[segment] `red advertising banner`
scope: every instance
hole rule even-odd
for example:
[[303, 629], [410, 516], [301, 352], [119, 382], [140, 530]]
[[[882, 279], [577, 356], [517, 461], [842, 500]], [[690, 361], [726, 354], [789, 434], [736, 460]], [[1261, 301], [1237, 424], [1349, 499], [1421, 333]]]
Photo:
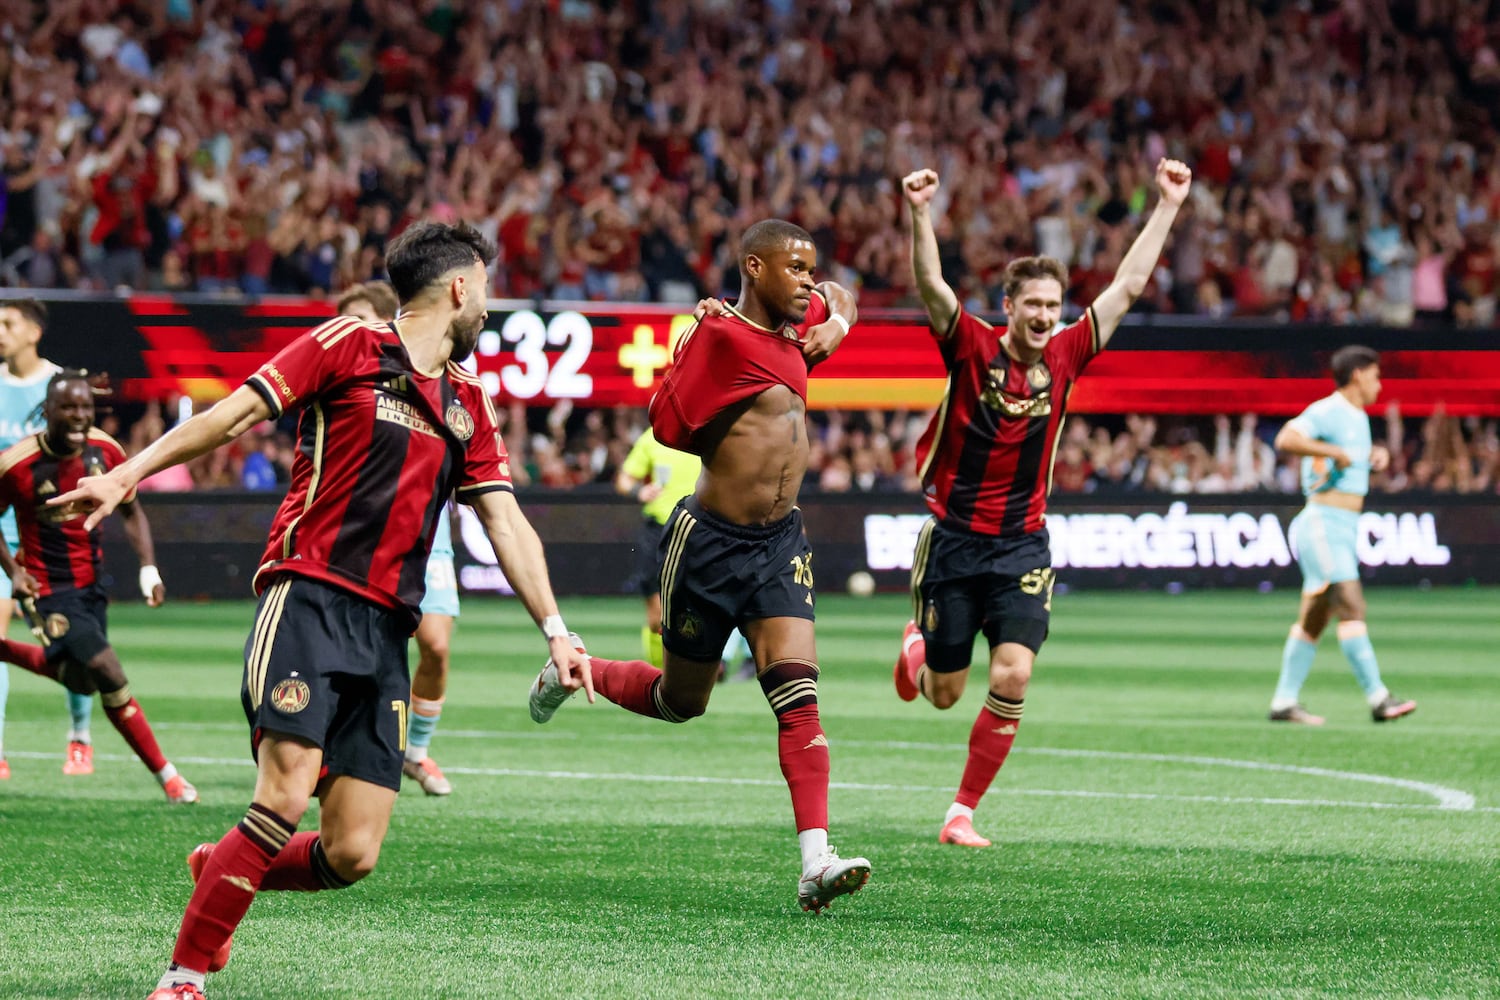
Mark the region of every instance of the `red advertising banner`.
[[[1129, 322], [1116, 335], [1109, 349], [1090, 364], [1070, 403], [1073, 412], [1221, 413], [1292, 414], [1331, 389], [1326, 360], [1342, 345], [1361, 342], [1383, 352], [1384, 401], [1396, 400], [1408, 415], [1423, 415], [1440, 403], [1457, 415], [1500, 414], [1500, 331], [1428, 331], [1373, 328]], [[331, 314], [330, 303], [297, 298], [247, 302], [192, 296], [139, 295], [126, 298], [61, 297], [48, 301], [52, 314], [42, 351], [60, 362], [109, 371], [127, 396], [144, 399], [179, 391], [203, 400], [223, 397], [270, 355]], [[651, 305], [540, 303], [500, 300], [494, 302], [472, 364], [496, 398], [546, 406], [566, 398], [587, 406], [646, 405], [670, 360], [672, 344], [692, 319], [679, 308]], [[939, 403], [945, 382], [943, 366], [919, 315], [909, 312], [870, 312], [862, 317], [834, 357], [814, 370], [808, 391], [812, 408], [929, 408]]]

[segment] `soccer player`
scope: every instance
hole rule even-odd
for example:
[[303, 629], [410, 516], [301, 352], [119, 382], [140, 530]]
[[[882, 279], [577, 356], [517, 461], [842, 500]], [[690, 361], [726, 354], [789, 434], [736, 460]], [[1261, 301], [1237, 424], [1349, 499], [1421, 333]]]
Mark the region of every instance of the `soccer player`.
[[[437, 526], [424, 574], [425, 592], [420, 606], [421, 618], [414, 635], [418, 651], [417, 668], [413, 677], [403, 774], [416, 781], [427, 795], [451, 795], [452, 785], [434, 759], [429, 756], [429, 749], [439, 723], [445, 698], [450, 662], [450, 646], [456, 618], [460, 615], [449, 508], [445, 506]], [[388, 282], [372, 281], [352, 286], [338, 298], [337, 313], [376, 323], [388, 323], [395, 319], [400, 304]]]
[[692, 493], [702, 468], [700, 457], [662, 445], [648, 427], [639, 435], [617, 473], [615, 488], [620, 495], [632, 497], [642, 505], [642, 522], [638, 538], [637, 574], [640, 591], [645, 601], [646, 622], [642, 630], [642, 643], [647, 661], [660, 670], [663, 665], [661, 606], [658, 548], [666, 522], [679, 501]]
[[[339, 890], [370, 874], [377, 861], [400, 784], [411, 686], [407, 668], [407, 640], [420, 619], [424, 567], [445, 500], [453, 493], [476, 509], [503, 571], [546, 639], [561, 689], [591, 688], [587, 658], [574, 649], [553, 598], [541, 542], [516, 503], [492, 405], [480, 382], [456, 365], [473, 351], [486, 317], [487, 266], [496, 258], [496, 248], [467, 224], [415, 223], [389, 244], [385, 261], [402, 310], [390, 325], [338, 317], [297, 338], [212, 409], [194, 416], [105, 476], [89, 477], [53, 503], [87, 511], [90, 528], [144, 477], [225, 444], [256, 424], [298, 406], [300, 444], [288, 493], [278, 511], [255, 583], [261, 597], [246, 652], [241, 698], [250, 726], [258, 776], [252, 802], [240, 823], [215, 844], [200, 845], [188, 857], [195, 884], [168, 968], [150, 1000], [198, 1000], [206, 974], [227, 962], [231, 935], [259, 890]], [[319, 831], [295, 832], [314, 794], [321, 800]]]
[[[646, 663], [591, 660], [596, 692], [640, 716], [680, 723], [703, 714], [717, 679], [720, 655], [730, 631], [738, 625], [750, 642], [763, 690], [778, 721], [780, 765], [790, 791], [801, 856], [798, 902], [802, 909], [819, 912], [838, 896], [859, 890], [870, 878], [866, 858], [841, 859], [828, 844], [829, 749], [818, 716], [812, 556], [795, 500], [809, 460], [805, 417], [808, 370], [835, 350], [857, 315], [852, 295], [834, 283], [813, 284], [817, 252], [808, 232], [782, 220], [765, 220], [746, 229], [740, 249], [741, 299], [705, 317], [679, 340], [674, 364], [650, 406], [651, 424], [660, 443], [702, 457], [703, 471], [694, 494], [675, 505], [660, 542], [664, 669]], [[550, 664], [535, 681], [530, 700], [533, 719], [545, 723], [570, 695]]]
[[916, 446], [929, 517], [918, 538], [911, 576], [916, 619], [907, 625], [893, 673], [897, 694], [908, 702], [921, 695], [939, 709], [952, 708], [965, 689], [975, 637], [982, 630], [989, 644], [988, 693], [970, 732], [968, 757], [957, 794], [940, 829], [939, 842], [980, 848], [990, 845], [973, 827], [973, 811], [999, 771], [1016, 737], [1034, 661], [1048, 632], [1053, 581], [1045, 510], [1052, 468], [1070, 390], [1090, 359], [1105, 347], [1131, 304], [1144, 291], [1190, 183], [1190, 170], [1177, 160], [1162, 160], [1154, 175], [1161, 199], [1107, 287], [1076, 322], [1057, 330], [1068, 280], [1066, 266], [1051, 257], [1023, 257], [1010, 262], [1004, 280], [1007, 328], [1003, 333], [966, 311], [942, 276], [930, 205], [940, 186], [936, 172], [920, 169], [902, 179], [912, 218], [912, 259], [917, 287], [927, 309], [932, 333], [949, 373], [945, 398]]
[[[17, 564], [8, 547], [0, 548], [0, 563], [18, 596], [33, 601], [46, 647], [0, 639], [0, 657], [50, 679], [85, 697], [98, 690], [109, 720], [158, 781], [171, 803], [192, 804], [198, 794], [162, 753], [144, 713], [132, 694], [121, 664], [107, 637], [107, 599], [98, 581], [101, 554], [98, 524], [47, 505], [49, 498], [73, 489], [83, 476], [102, 474], [126, 461], [123, 449], [104, 432], [94, 428], [94, 389], [83, 371], [63, 370], [51, 378], [43, 406], [45, 429], [0, 453], [0, 508], [16, 510], [23, 562]], [[131, 491], [120, 498], [126, 536], [140, 562], [140, 585], [150, 607], [160, 606], [166, 594], [155, 564], [153, 543], [147, 518]]]
[[1301, 457], [1301, 481], [1308, 503], [1292, 522], [1290, 535], [1304, 580], [1299, 614], [1283, 650], [1282, 667], [1268, 717], [1273, 721], [1320, 726], [1326, 720], [1307, 711], [1299, 702], [1300, 691], [1313, 663], [1317, 643], [1332, 614], [1339, 618], [1337, 632], [1340, 648], [1364, 691], [1375, 723], [1394, 720], [1415, 711], [1417, 702], [1393, 697], [1382, 681], [1365, 620], [1366, 606], [1359, 577], [1357, 530], [1371, 471], [1385, 470], [1391, 457], [1383, 446], [1373, 446], [1366, 408], [1376, 403], [1381, 387], [1378, 352], [1353, 344], [1334, 352], [1330, 364], [1337, 391], [1311, 404], [1276, 434], [1276, 449]]
[[[16, 299], [0, 303], [0, 357], [5, 366], [0, 375], [0, 451], [43, 429], [41, 407], [50, 378], [62, 369], [39, 355], [38, 346], [46, 324], [46, 306], [36, 299]], [[72, 723], [62, 772], [66, 775], [85, 775], [93, 772], [90, 726], [92, 698], [69, 691], [67, 695]], [[3, 752], [4, 721], [9, 682], [6, 664], [0, 662], [0, 781], [9, 777], [10, 771]], [[0, 639], [12, 619], [14, 610], [9, 576], [0, 580]], [[7, 512], [0, 520], [5, 545], [14, 554], [19, 543], [14, 513]]]

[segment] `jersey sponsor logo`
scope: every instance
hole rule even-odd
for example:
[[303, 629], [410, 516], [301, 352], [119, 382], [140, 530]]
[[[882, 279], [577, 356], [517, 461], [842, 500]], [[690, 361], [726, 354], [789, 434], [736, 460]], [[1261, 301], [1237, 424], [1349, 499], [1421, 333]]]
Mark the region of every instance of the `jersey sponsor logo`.
[[376, 419], [396, 424], [410, 430], [436, 437], [437, 433], [424, 414], [408, 401], [384, 388], [375, 388], [374, 393], [376, 408]]
[[475, 428], [475, 423], [472, 417], [458, 400], [454, 400], [447, 408], [444, 416], [445, 422], [452, 433], [461, 441], [468, 441], [473, 435]]
[[310, 687], [301, 679], [286, 679], [279, 682], [273, 689], [271, 695], [271, 702], [274, 708], [284, 714], [296, 714], [305, 709], [310, 701]]
[[288, 402], [295, 400], [295, 395], [284, 377], [274, 364], [268, 364], [262, 370], [263, 376], [275, 385], [282, 397]]

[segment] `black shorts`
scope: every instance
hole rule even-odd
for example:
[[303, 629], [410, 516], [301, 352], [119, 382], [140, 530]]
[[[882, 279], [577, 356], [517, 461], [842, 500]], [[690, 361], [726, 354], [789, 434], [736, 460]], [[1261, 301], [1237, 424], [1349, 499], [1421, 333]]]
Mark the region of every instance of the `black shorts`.
[[959, 671], [970, 666], [974, 637], [982, 630], [992, 648], [1010, 641], [1038, 652], [1048, 633], [1053, 582], [1048, 532], [1044, 529], [1017, 537], [1000, 537], [977, 534], [929, 519], [921, 531], [914, 556], [911, 579], [915, 619], [921, 628], [926, 645], [928, 667], [938, 673]]
[[410, 620], [404, 613], [382, 607], [334, 587], [300, 577], [281, 574], [261, 595], [251, 636], [246, 643], [242, 705], [252, 729], [252, 751], [257, 751], [262, 732], [293, 735], [307, 740], [323, 749], [325, 770], [399, 790], [405, 748], [410, 690], [407, 656]]
[[84, 665], [110, 646], [107, 636], [107, 598], [101, 587], [93, 586], [35, 598], [35, 605], [43, 623], [43, 629], [50, 641], [44, 654], [48, 661], [65, 658]]
[[641, 524], [636, 545], [637, 562], [633, 579], [635, 588], [643, 598], [660, 593], [660, 542], [663, 534], [664, 526], [649, 518], [643, 518]]
[[769, 526], [747, 526], [730, 523], [705, 510], [693, 496], [678, 503], [662, 532], [660, 550], [664, 648], [679, 656], [699, 662], [718, 661], [731, 630], [747, 622], [777, 617], [816, 618], [811, 554], [799, 509]]

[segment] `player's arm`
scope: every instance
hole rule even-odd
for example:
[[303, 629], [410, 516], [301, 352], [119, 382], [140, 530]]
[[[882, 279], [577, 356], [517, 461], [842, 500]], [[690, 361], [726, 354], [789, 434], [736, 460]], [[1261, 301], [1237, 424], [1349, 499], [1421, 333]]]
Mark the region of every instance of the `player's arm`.
[[1164, 159], [1158, 163], [1155, 177], [1160, 196], [1156, 207], [1142, 230], [1122, 260], [1112, 282], [1092, 304], [1098, 348], [1104, 347], [1135, 300], [1144, 292], [1163, 250], [1168, 233], [1191, 187], [1191, 170], [1180, 161]]
[[807, 329], [803, 342], [803, 353], [810, 367], [824, 361], [833, 354], [859, 316], [854, 294], [835, 282], [826, 281], [816, 285], [816, 291], [824, 298], [829, 314], [828, 319]]
[[164, 584], [156, 565], [153, 539], [148, 519], [139, 501], [122, 502], [118, 508], [127, 540], [138, 559], [140, 567], [139, 578], [140, 589], [149, 607], [159, 607], [165, 600]]
[[570, 690], [584, 689], [590, 702], [595, 700], [588, 657], [574, 649], [569, 641], [551, 586], [541, 540], [521, 510], [512, 491], [496, 489], [474, 496], [472, 503], [507, 580], [526, 609], [547, 637], [552, 661], [557, 667], [562, 685]]
[[1299, 427], [1295, 419], [1283, 426], [1278, 432], [1274, 440], [1274, 446], [1278, 451], [1291, 455], [1331, 459], [1339, 469], [1347, 467], [1351, 461], [1350, 457], [1341, 447], [1315, 438]]
[[648, 503], [661, 493], [661, 485], [651, 482], [651, 457], [647, 448], [649, 437], [643, 433], [636, 441], [619, 469], [614, 484], [616, 492], [620, 495], [630, 497], [642, 504]]
[[907, 175], [901, 183], [912, 216], [911, 255], [916, 286], [927, 310], [931, 327], [938, 339], [945, 339], [951, 335], [960, 304], [956, 295], [941, 274], [939, 250], [931, 217], [930, 204], [939, 187], [939, 177], [934, 170], [922, 169]]
[[8, 544], [0, 540], [0, 568], [12, 582], [13, 593], [18, 597], [28, 598], [35, 596], [39, 588], [36, 580], [14, 557]]
[[104, 475], [82, 477], [74, 489], [49, 500], [49, 505], [69, 505], [71, 509], [90, 512], [83, 526], [90, 531], [120, 504], [141, 480], [166, 468], [189, 461], [232, 441], [256, 424], [273, 416], [272, 408], [258, 392], [244, 385], [203, 413], [197, 414], [173, 428], [150, 446]]

